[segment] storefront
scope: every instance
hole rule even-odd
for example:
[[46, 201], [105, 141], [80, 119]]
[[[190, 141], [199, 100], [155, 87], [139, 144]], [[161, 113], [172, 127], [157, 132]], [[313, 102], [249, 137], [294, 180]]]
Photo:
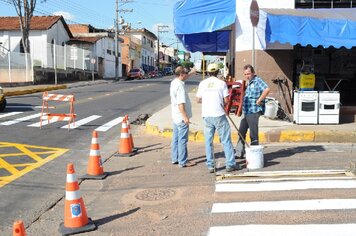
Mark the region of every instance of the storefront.
[[[270, 95], [280, 102], [285, 112], [293, 114], [293, 90], [298, 89], [299, 83], [298, 77], [303, 64], [311, 66], [316, 76], [316, 84], [314, 89], [320, 91], [327, 91], [331, 90], [340, 91], [342, 108], [341, 113], [354, 107], [356, 112], [356, 61], [356, 10], [351, 3], [349, 8], [327, 9], [295, 9], [299, 2], [294, 0], [257, 0], [259, 8], [259, 21], [256, 27], [252, 27], [250, 9], [252, 0], [224, 0], [220, 1], [204, 0], [177, 1], [174, 13], [175, 32], [188, 51], [215, 52], [225, 53], [233, 67], [231, 71], [236, 80], [242, 79], [242, 69], [245, 64], [251, 64], [255, 65], [257, 73], [268, 83], [271, 89]], [[229, 30], [228, 44], [223, 38], [217, 36], [223, 30]]]

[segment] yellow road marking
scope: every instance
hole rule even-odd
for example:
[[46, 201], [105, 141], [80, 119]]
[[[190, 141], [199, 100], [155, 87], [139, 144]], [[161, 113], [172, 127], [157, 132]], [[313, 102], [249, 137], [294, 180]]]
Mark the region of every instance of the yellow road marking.
[[[0, 142], [0, 153], [2, 153], [0, 156], [0, 170], [6, 170], [11, 175], [5, 176], [0, 176], [0, 187], [4, 186], [29, 172], [62, 155], [70, 149], [56, 148], [50, 147], [29, 145], [23, 144], [3, 142]], [[23, 157], [29, 157], [35, 162], [21, 162], [21, 157], [23, 161]], [[6, 148], [11, 148], [12, 153], [6, 153]], [[11, 163], [8, 162], [7, 159], [11, 159]], [[43, 155], [48, 155], [44, 157]], [[20, 163], [15, 163], [17, 161]]]

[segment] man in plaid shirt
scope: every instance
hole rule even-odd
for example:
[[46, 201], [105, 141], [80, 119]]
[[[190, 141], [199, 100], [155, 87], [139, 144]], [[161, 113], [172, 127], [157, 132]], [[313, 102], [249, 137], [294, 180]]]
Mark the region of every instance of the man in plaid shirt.
[[[264, 110], [265, 104], [264, 100], [270, 91], [268, 85], [259, 77], [255, 75], [255, 71], [252, 65], [245, 65], [243, 69], [244, 76], [247, 86], [244, 97], [243, 102], [242, 113], [243, 111], [242, 117], [239, 128], [240, 134], [245, 140], [248, 128], [250, 132], [251, 145], [259, 145], [258, 132], [258, 124], [260, 115], [263, 114]], [[238, 158], [242, 158], [245, 152], [245, 145], [244, 141], [240, 138], [237, 144], [236, 149], [235, 155]]]

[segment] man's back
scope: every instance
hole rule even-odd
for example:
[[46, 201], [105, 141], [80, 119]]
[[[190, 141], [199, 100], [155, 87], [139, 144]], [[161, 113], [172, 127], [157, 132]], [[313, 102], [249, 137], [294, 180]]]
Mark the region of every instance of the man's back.
[[224, 102], [224, 97], [228, 96], [228, 92], [227, 87], [225, 82], [215, 77], [210, 77], [200, 82], [197, 94], [196, 96], [202, 98], [202, 116], [205, 117], [218, 117], [224, 115], [225, 113], [223, 106]]

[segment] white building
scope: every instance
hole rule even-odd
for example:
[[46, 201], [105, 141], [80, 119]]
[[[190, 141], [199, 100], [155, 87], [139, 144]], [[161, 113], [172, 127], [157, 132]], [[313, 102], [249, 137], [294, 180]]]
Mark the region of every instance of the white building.
[[[30, 48], [31, 52], [30, 53], [32, 58], [45, 67], [49, 67], [53, 66], [53, 57], [46, 57], [53, 52], [53, 47], [47, 46], [53, 44], [63, 46], [68, 42], [72, 35], [63, 17], [61, 16], [33, 16], [31, 22], [31, 29], [29, 33]], [[5, 48], [12, 52], [24, 53], [24, 49], [22, 43], [22, 34], [20, 29], [19, 18], [17, 17], [0, 17], [0, 38], [1, 50], [5, 50]]]
[[[104, 30], [95, 28], [90, 25], [78, 24], [70, 24], [69, 27], [74, 37], [68, 42], [68, 44], [91, 52], [91, 57], [95, 59], [95, 64], [91, 65], [98, 72], [99, 77], [108, 78], [115, 78], [115, 37], [114, 33]], [[123, 73], [122, 67], [121, 52], [121, 42], [123, 42], [122, 38], [118, 38], [118, 77], [122, 77]]]

